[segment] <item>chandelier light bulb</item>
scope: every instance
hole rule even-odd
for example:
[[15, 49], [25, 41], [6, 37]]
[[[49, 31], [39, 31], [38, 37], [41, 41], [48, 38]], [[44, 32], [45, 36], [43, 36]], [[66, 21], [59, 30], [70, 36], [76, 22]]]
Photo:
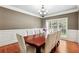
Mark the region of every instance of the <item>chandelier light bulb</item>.
[[41, 9], [41, 11], [45, 11], [45, 9]]
[[39, 13], [42, 14], [42, 12]]
[[46, 12], [44, 12], [44, 15], [46, 15]]

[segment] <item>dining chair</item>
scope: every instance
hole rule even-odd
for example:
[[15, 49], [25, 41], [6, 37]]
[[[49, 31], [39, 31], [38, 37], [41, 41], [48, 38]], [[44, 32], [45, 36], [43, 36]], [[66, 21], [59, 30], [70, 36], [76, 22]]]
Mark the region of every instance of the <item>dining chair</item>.
[[40, 30], [39, 31], [39, 36], [45, 36], [45, 32], [44, 32]]
[[53, 32], [55, 33], [48, 34], [48, 36], [46, 40], [45, 41], [45, 50], [44, 48], [45, 52], [44, 50], [45, 53], [49, 53], [53, 50], [51, 49], [55, 49], [54, 48], [57, 44], [59, 40], [58, 37], [59, 37], [58, 32]]
[[16, 34], [18, 42], [20, 47], [21, 53], [35, 53], [36, 52], [35, 48], [26, 44], [25, 43], [24, 37], [18, 34]]
[[21, 35], [17, 34], [16, 35], [18, 42], [21, 52], [22, 53], [26, 53], [27, 51], [27, 50], [24, 39]]
[[37, 37], [39, 37], [41, 34], [40, 30], [34, 30], [34, 38]]

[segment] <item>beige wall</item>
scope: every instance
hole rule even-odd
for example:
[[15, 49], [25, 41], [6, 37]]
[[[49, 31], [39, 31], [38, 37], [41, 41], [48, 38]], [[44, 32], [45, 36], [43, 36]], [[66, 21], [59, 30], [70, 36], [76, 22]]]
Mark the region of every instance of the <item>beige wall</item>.
[[31, 28], [40, 28], [41, 26], [41, 19], [33, 16], [28, 15], [14, 11], [0, 7], [0, 29], [5, 29], [3, 30], [8, 29], [18, 29]]
[[[0, 29], [18, 29], [31, 28], [36, 28], [45, 27], [43, 26], [45, 23], [45, 18], [44, 20], [33, 16], [28, 15], [14, 11], [0, 7]], [[54, 19], [59, 18], [68, 17], [68, 28], [71, 29], [78, 29], [78, 15], [79, 13], [77, 12], [73, 13], [67, 14], [56, 16], [54, 16], [46, 18], [47, 19]]]
[[74, 29], [72, 30], [77, 29], [78, 29], [78, 12], [73, 12], [75, 13], [71, 13], [62, 15], [56, 16], [45, 18], [45, 19], [49, 20], [50, 19], [54, 19], [59, 18], [68, 17], [68, 29]]

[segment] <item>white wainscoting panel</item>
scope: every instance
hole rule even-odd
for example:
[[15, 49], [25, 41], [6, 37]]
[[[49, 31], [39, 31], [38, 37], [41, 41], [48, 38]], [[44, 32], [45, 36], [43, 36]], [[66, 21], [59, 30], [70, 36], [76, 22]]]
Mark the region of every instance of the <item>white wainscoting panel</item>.
[[76, 42], [78, 42], [78, 30], [73, 30], [69, 29], [67, 35], [68, 40]]
[[[27, 30], [29, 32], [28, 35], [30, 35], [34, 34], [34, 30], [36, 33], [40, 33], [39, 32], [40, 29], [42, 33], [43, 32], [42, 29], [43, 28], [37, 28], [35, 29], [22, 29], [8, 30], [0, 30], [0, 46], [4, 46], [5, 45], [17, 42], [16, 36], [16, 32], [17, 33], [23, 36], [27, 35]], [[77, 30], [68, 30], [67, 38], [70, 38], [68, 40], [72, 41], [79, 42], [79, 31]]]
[[35, 29], [21, 29], [9, 30], [0, 30], [0, 46], [2, 46], [13, 43], [17, 42], [16, 35], [16, 33], [21, 34], [19, 35], [26, 36], [27, 35], [27, 31], [28, 31], [28, 35], [30, 35], [34, 34], [34, 30], [37, 34], [39, 30], [42, 32], [42, 28], [37, 28]]

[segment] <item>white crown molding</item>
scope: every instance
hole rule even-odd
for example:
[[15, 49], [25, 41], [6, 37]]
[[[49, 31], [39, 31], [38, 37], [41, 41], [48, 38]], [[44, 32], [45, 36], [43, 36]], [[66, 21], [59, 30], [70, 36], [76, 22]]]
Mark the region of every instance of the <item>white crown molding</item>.
[[1, 5], [1, 7], [7, 8], [11, 10], [17, 11], [22, 13], [27, 14], [34, 16], [42, 18], [40, 16], [29, 12], [22, 9], [18, 8], [8, 5]]
[[79, 8], [74, 8], [76, 9], [73, 9], [61, 12], [56, 13], [51, 15], [45, 16], [45, 18], [49, 17], [54, 16], [65, 14], [71, 13], [79, 11]]
[[[43, 18], [41, 16], [31, 13], [22, 9], [18, 8], [8, 5], [2, 5], [0, 6], [6, 8], [16, 11], [26, 14], [27, 14], [41, 18]], [[45, 18], [49, 17], [54, 16], [65, 14], [75, 12], [79, 11], [79, 6], [76, 6], [78, 7], [70, 10], [69, 10], [61, 12], [60, 12], [50, 15], [43, 17]]]

